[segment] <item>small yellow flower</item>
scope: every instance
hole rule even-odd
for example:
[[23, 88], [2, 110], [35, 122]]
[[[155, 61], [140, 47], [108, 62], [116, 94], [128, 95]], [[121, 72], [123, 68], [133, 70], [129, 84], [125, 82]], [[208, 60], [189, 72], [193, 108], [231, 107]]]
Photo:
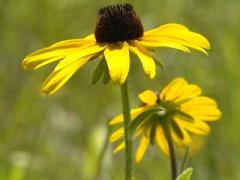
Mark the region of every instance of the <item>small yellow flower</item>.
[[131, 5], [127, 4], [122, 5], [108, 6], [99, 10], [96, 27], [94, 33], [82, 39], [74, 39], [62, 41], [54, 44], [46, 48], [37, 51], [29, 55], [23, 60], [22, 64], [25, 69], [30, 69], [34, 70], [53, 62], [59, 62], [52, 73], [44, 83], [42, 89], [43, 93], [48, 95], [53, 93], [60, 89], [81, 67], [91, 60], [104, 54], [105, 59], [101, 59], [101, 61], [106, 61], [107, 66], [111, 80], [116, 83], [123, 84], [127, 78], [130, 66], [130, 59], [129, 52], [130, 52], [138, 56], [142, 64], [144, 71], [149, 77], [151, 79], [155, 77], [155, 61], [151, 53], [147, 48], [164, 47], [174, 48], [186, 52], [190, 52], [189, 48], [195, 49], [207, 54], [205, 49], [209, 49], [210, 45], [207, 39], [203, 36], [197, 33], [191, 31], [183, 25], [173, 23], [160, 26], [160, 27], [144, 32], [142, 24], [139, 18]]
[[[132, 125], [143, 113], [149, 112], [154, 109], [162, 111], [153, 111], [154, 113], [148, 115], [139, 123], [134, 132], [134, 138], [141, 136], [141, 140], [136, 153], [136, 162], [139, 162], [142, 158], [149, 144], [153, 144], [156, 143], [165, 154], [169, 156], [169, 149], [165, 133], [166, 123], [170, 128], [170, 133], [175, 143], [181, 147], [189, 146], [191, 142], [191, 138], [190, 134], [202, 135], [206, 135], [210, 132], [210, 128], [206, 122], [218, 120], [221, 116], [221, 113], [217, 105], [216, 101], [206, 96], [202, 96], [200, 87], [194, 84], [189, 84], [184, 78], [176, 78], [160, 92], [154, 92], [150, 90], [146, 90], [139, 94], [139, 98], [143, 104], [142, 106], [131, 110]], [[120, 127], [110, 135], [109, 139], [112, 143], [123, 138], [123, 128]], [[119, 115], [110, 121], [109, 126], [120, 124], [124, 121], [122, 115]], [[124, 141], [120, 145], [115, 148], [114, 152], [118, 152], [124, 148]]]

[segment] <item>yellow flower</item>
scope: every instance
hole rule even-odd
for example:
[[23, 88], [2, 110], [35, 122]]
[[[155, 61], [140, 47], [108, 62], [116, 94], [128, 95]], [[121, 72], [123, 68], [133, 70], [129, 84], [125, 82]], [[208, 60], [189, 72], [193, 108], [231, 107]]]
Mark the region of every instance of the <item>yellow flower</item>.
[[151, 53], [147, 48], [167, 47], [177, 49], [188, 53], [190, 52], [189, 48], [192, 48], [207, 54], [205, 49], [209, 49], [210, 45], [207, 39], [203, 36], [197, 33], [191, 31], [186, 27], [182, 25], [173, 23], [160, 26], [160, 27], [144, 32], [142, 23], [130, 4], [123, 4], [121, 5], [109, 6], [99, 10], [96, 27], [94, 33], [82, 39], [74, 39], [62, 41], [54, 44], [46, 48], [37, 51], [29, 55], [23, 60], [22, 64], [25, 69], [30, 69], [34, 70], [53, 62], [59, 62], [52, 73], [44, 83], [42, 89], [43, 93], [48, 95], [53, 93], [60, 89], [83, 65], [97, 57], [104, 55], [104, 58], [100, 60], [107, 64], [106, 66], [109, 74], [112, 81], [118, 84], [123, 84], [127, 78], [130, 66], [130, 52], [136, 55], [140, 60], [146, 75], [151, 79], [155, 77], [155, 61]]
[[[141, 137], [140, 143], [136, 153], [136, 162], [139, 162], [142, 158], [149, 144], [154, 144], [155, 142], [166, 155], [169, 155], [169, 149], [165, 130], [166, 124], [169, 126], [171, 135], [174, 141], [178, 146], [183, 147], [190, 145], [191, 141], [191, 137], [190, 134], [202, 135], [206, 135], [210, 132], [210, 128], [206, 122], [218, 120], [221, 116], [221, 113], [217, 105], [216, 101], [206, 96], [202, 96], [200, 87], [194, 84], [189, 84], [184, 78], [176, 78], [159, 93], [150, 90], [146, 90], [139, 94], [139, 98], [143, 104], [142, 106], [131, 110], [131, 117], [133, 121], [130, 126], [130, 131], [134, 123], [136, 127], [133, 132], [134, 138]], [[110, 142], [114, 142], [123, 138], [123, 129], [121, 126], [111, 134], [109, 138]], [[122, 115], [118, 115], [110, 121], [109, 125], [113, 125], [122, 124], [123, 120]], [[114, 152], [118, 152], [124, 148], [124, 141], [120, 145], [115, 148]]]

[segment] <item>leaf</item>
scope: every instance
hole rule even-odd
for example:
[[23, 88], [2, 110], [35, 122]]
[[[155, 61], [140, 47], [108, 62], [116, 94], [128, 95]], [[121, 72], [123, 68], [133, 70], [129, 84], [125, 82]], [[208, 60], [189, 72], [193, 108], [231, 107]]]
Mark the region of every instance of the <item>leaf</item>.
[[180, 139], [183, 139], [184, 137], [182, 132], [178, 125], [175, 121], [176, 120], [172, 120], [171, 122], [171, 126], [176, 134], [177, 134], [178, 137], [180, 137]]
[[190, 180], [191, 174], [192, 176], [193, 168], [188, 168], [180, 174], [177, 178], [176, 180]]
[[100, 59], [100, 61], [97, 66], [93, 73], [91, 80], [91, 84], [94, 85], [100, 80], [102, 76], [105, 71], [106, 67], [106, 63], [104, 59]]
[[163, 70], [167, 69], [166, 68], [162, 60], [161, 60], [155, 56], [153, 54], [153, 58], [157, 66], [161, 68]]
[[130, 135], [133, 135], [134, 132], [137, 128], [143, 121], [144, 120], [148, 117], [154, 113], [159, 112], [157, 111], [162, 111], [164, 110], [159, 108], [156, 108], [152, 109], [145, 111], [139, 115], [132, 121], [130, 125], [129, 130]]
[[102, 83], [105, 85], [109, 83], [110, 79], [109, 71], [107, 67], [106, 65], [105, 70], [103, 74]]
[[150, 142], [153, 146], [154, 144], [156, 133], [156, 127], [158, 126], [152, 126], [150, 133]]

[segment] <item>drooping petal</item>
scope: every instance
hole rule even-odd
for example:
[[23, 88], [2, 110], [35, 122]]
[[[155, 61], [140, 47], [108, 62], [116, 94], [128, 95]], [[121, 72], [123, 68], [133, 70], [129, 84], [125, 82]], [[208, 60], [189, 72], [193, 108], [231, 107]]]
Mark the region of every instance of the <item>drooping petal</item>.
[[218, 109], [216, 101], [208, 97], [201, 96], [199, 97], [193, 98], [192, 100], [182, 104], [180, 107], [181, 111], [182, 111], [190, 115], [196, 119], [202, 120], [205, 121], [213, 121], [218, 120], [221, 116], [221, 111]]
[[42, 92], [47, 95], [48, 95], [52, 94], [61, 88], [72, 76], [75, 72], [85, 64], [88, 60], [92, 58], [92, 56], [88, 56], [73, 62], [74, 63], [68, 65], [61, 69], [54, 71], [47, 79], [44, 83], [42, 88]]
[[118, 140], [123, 137], [124, 133], [124, 128], [120, 128], [116, 130], [110, 135], [109, 140], [110, 142], [114, 142]]
[[164, 153], [165, 155], [169, 156], [169, 148], [168, 143], [165, 136], [164, 132], [161, 126], [158, 126], [156, 132], [156, 141], [159, 147]]
[[190, 144], [191, 142], [191, 138], [188, 132], [183, 128], [179, 122], [180, 121], [175, 121], [180, 130], [182, 134], [182, 138], [178, 136], [177, 131], [176, 133], [172, 127], [171, 130], [171, 134], [174, 141], [174, 142], [180, 146], [186, 146]]
[[154, 92], [150, 90], [146, 90], [144, 91], [138, 95], [139, 99], [144, 103], [147, 105], [151, 106], [152, 105], [156, 104], [157, 100], [158, 96], [157, 98], [156, 92], [155, 94]]
[[55, 68], [54, 70], [57, 71], [73, 63], [75, 62], [73, 61], [78, 61], [79, 59], [84, 57], [87, 56], [92, 55], [96, 57], [98, 53], [99, 53], [105, 49], [106, 47], [106, 45], [94, 44], [94, 45], [87, 47], [74, 53], [70, 54], [65, 58], [59, 62], [59, 63]]
[[160, 99], [164, 101], [172, 101], [176, 99], [180, 96], [184, 89], [187, 85], [187, 81], [185, 79], [181, 78], [177, 78], [175, 79], [161, 91], [160, 95]]
[[144, 33], [144, 35], [140, 40], [141, 43], [147, 43], [149, 44], [145, 44], [146, 46], [148, 45], [152, 46], [148, 43], [150, 42], [154, 43], [152, 44], [156, 46], [158, 42], [159, 44], [157, 45], [161, 46], [165, 43], [176, 44], [187, 48], [187, 47], [195, 49], [207, 54], [206, 50], [204, 49], [210, 49], [210, 44], [208, 40], [203, 36], [200, 34], [191, 31], [183, 25], [177, 24], [171, 23], [173, 24], [167, 24], [154, 29], [148, 31]]
[[180, 126], [184, 129], [185, 129], [190, 132], [195, 134], [202, 135], [208, 135], [210, 131], [210, 127], [205, 122], [198, 120], [194, 120], [194, 122], [190, 122], [183, 120], [179, 118], [174, 118], [174, 119], [179, 125]]
[[[146, 110], [146, 107], [141, 107], [133, 109], [130, 111], [131, 117], [131, 119], [133, 119]], [[117, 116], [112, 119], [109, 123], [109, 125], [113, 125], [118, 124], [123, 122], [123, 115], [121, 114]]]
[[133, 42], [129, 43], [130, 47], [130, 51], [131, 51], [138, 56], [142, 64], [144, 71], [149, 77], [151, 79], [153, 79], [154, 78], [156, 74], [156, 70], [155, 63], [153, 58], [146, 48], [140, 44], [132, 41]]
[[91, 41], [80, 39], [79, 40], [73, 39], [75, 40], [70, 40], [59, 42], [51, 46], [37, 51], [29, 55], [23, 60], [22, 64], [25, 69], [30, 69], [34, 70], [39, 68], [50, 63], [60, 60], [64, 58], [73, 53], [79, 52], [80, 53], [90, 46], [90, 47], [95, 45], [95, 43]]
[[125, 147], [125, 142], [124, 141], [118, 145], [114, 150], [113, 153], [117, 153], [124, 149]]
[[135, 158], [136, 160], [136, 162], [140, 162], [145, 153], [146, 150], [149, 144], [149, 140], [144, 134], [143, 136], [138, 147]]
[[127, 77], [129, 71], [130, 63], [129, 51], [127, 43], [120, 43], [122, 44], [117, 43], [113, 43], [109, 45], [108, 46], [104, 52], [105, 57], [107, 62], [108, 67], [110, 76], [113, 82], [117, 83], [118, 84], [123, 84], [125, 81]]

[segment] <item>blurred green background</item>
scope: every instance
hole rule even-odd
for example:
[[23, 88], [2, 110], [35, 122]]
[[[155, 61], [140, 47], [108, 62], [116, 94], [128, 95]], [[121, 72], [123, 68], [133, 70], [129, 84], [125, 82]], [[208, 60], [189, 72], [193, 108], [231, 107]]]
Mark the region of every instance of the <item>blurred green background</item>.
[[[0, 141], [0, 180], [7, 180], [94, 180], [99, 167], [99, 156], [107, 134], [106, 122], [121, 111], [119, 87], [112, 84], [105, 86], [99, 84], [95, 86], [89, 85], [90, 76], [97, 62], [88, 63], [59, 91], [55, 95], [48, 97], [43, 97], [40, 92], [41, 84], [50, 73], [53, 68], [54, 64], [33, 72], [27, 72], [22, 69], [21, 62], [26, 55], [33, 51], [61, 40], [82, 37], [92, 33], [95, 27], [97, 10], [101, 7], [126, 1], [56, 0], [0, 0]], [[240, 179], [240, 74], [240, 0], [234, 0], [150, 0], [146, 1], [134, 0], [128, 2], [132, 4], [141, 18], [146, 30], [165, 23], [174, 22], [184, 24], [194, 31], [202, 33], [210, 40], [212, 46], [208, 57], [193, 50], [191, 55], [170, 49], [161, 49], [157, 55], [165, 62], [166, 70], [159, 69], [155, 80], [149, 81], [143, 74], [142, 69], [138, 61], [133, 60], [130, 76], [131, 107], [139, 105], [137, 94], [146, 88], [160, 89], [175, 77], [182, 76], [191, 82], [199, 84], [206, 95], [213, 97], [218, 101], [223, 114], [221, 121], [211, 123], [212, 130], [211, 135], [201, 140], [200, 146], [188, 165], [194, 168], [193, 180], [233, 180]], [[168, 160], [158, 148], [154, 146], [149, 148], [142, 162], [134, 167], [134, 180], [150, 180], [169, 179], [170, 175]], [[123, 152], [114, 156], [111, 152], [114, 146], [109, 144], [101, 166], [100, 180], [123, 180], [124, 160]]]

